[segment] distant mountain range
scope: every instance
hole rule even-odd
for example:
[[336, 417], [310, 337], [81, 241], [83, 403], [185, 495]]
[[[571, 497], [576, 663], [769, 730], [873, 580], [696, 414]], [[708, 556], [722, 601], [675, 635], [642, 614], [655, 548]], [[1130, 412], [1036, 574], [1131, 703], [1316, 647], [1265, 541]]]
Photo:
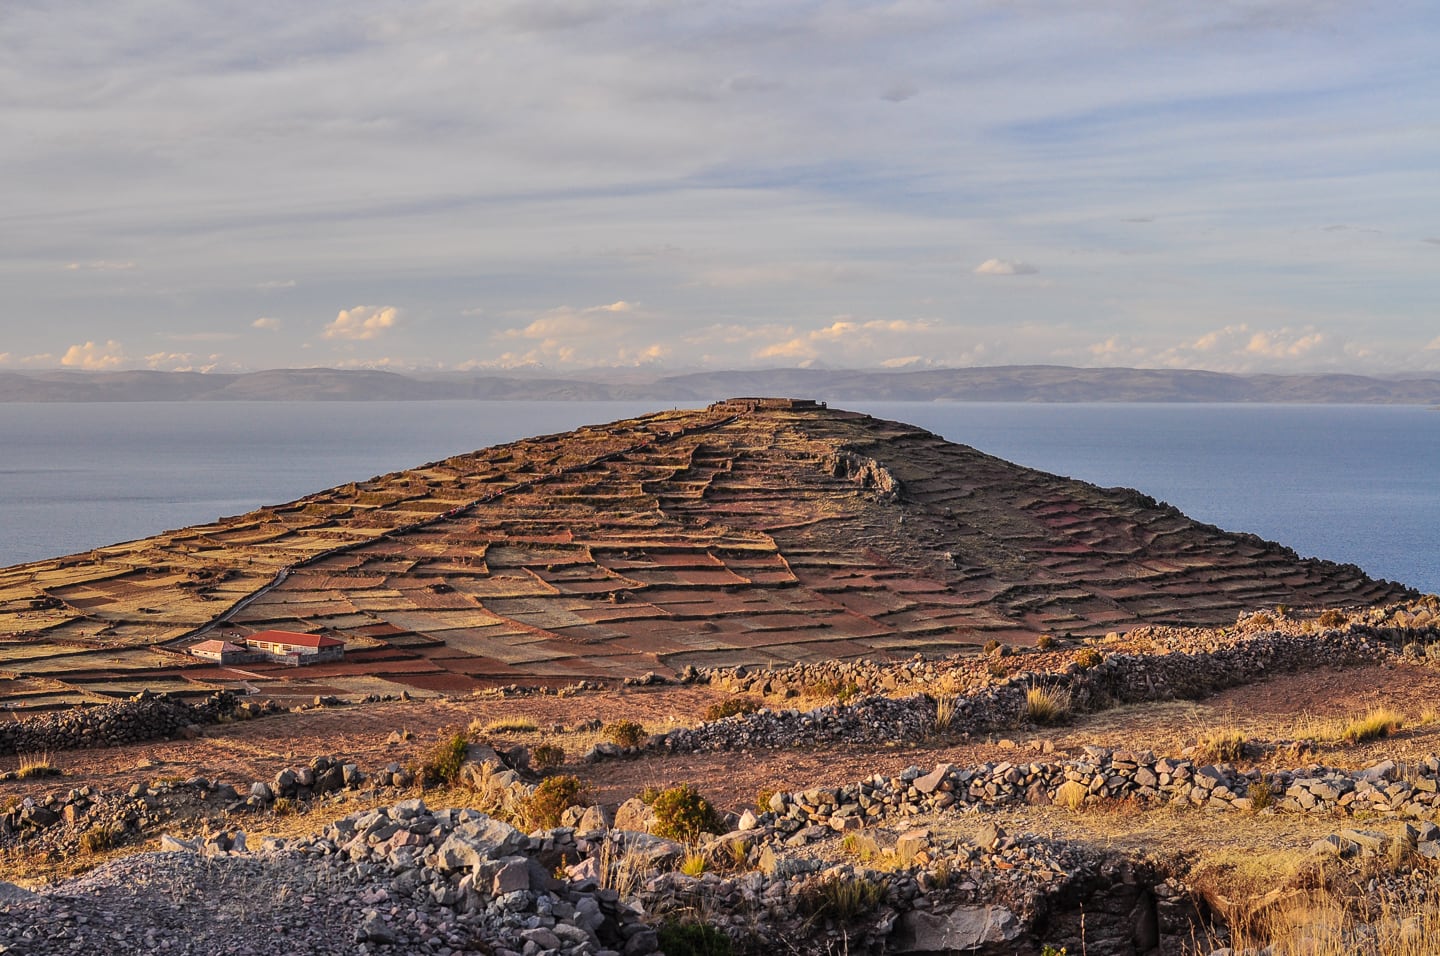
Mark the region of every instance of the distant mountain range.
[[991, 367], [889, 371], [879, 370], [789, 369], [737, 370], [645, 375], [638, 372], [546, 377], [542, 372], [508, 374], [403, 374], [378, 370], [282, 369], [249, 373], [24, 371], [0, 371], [0, 402], [265, 401], [580, 400], [650, 400], [666, 402], [708, 402], [738, 395], [803, 397], [824, 400], [1059, 402], [1178, 402], [1382, 404], [1440, 404], [1440, 374], [1382, 378], [1348, 374], [1242, 375], [1194, 370], [1001, 366]]

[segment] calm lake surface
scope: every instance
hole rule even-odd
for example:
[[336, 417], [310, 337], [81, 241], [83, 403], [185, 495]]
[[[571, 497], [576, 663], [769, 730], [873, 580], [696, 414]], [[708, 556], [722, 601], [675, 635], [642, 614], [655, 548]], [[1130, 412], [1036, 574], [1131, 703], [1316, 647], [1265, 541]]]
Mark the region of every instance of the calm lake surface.
[[[1347, 406], [908, 403], [854, 401], [833, 404], [913, 424], [1020, 464], [1104, 485], [1136, 487], [1199, 520], [1277, 540], [1305, 555], [1358, 564], [1369, 573], [1440, 593], [1440, 412], [1419, 407]], [[51, 557], [207, 521], [497, 443], [655, 411], [655, 402], [577, 403], [543, 402], [255, 403], [0, 404], [0, 566]]]

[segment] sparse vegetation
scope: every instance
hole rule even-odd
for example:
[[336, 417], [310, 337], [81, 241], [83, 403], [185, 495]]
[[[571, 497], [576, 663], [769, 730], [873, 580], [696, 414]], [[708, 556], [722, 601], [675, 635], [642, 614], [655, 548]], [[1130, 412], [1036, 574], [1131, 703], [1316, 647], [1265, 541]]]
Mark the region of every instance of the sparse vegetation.
[[1338, 628], [1344, 626], [1348, 621], [1347, 616], [1341, 611], [1337, 609], [1329, 609], [1322, 612], [1317, 619], [1317, 623], [1324, 628]]
[[760, 702], [752, 698], [740, 696], [728, 698], [724, 701], [712, 705], [704, 711], [703, 719], [708, 722], [720, 720], [731, 716], [752, 714], [758, 711], [761, 706]]
[[1075, 664], [1082, 670], [1087, 670], [1097, 666], [1102, 662], [1103, 657], [1100, 651], [1093, 647], [1085, 647], [1076, 651], [1074, 659]]
[[987, 656], [993, 656], [999, 654], [1002, 646], [1000, 642], [995, 639], [991, 639], [984, 644], [981, 652]]
[[633, 720], [621, 719], [606, 724], [601, 730], [606, 739], [618, 746], [629, 748], [639, 746], [645, 738], [645, 729], [641, 724]]
[[691, 784], [683, 784], [663, 791], [650, 803], [655, 816], [653, 830], [656, 835], [685, 842], [694, 842], [702, 832], [718, 833], [724, 828], [713, 805]]
[[288, 816], [296, 812], [296, 804], [294, 799], [282, 796], [275, 799], [272, 804], [271, 808], [274, 816], [279, 817]]
[[1054, 685], [1037, 684], [1030, 687], [1026, 693], [1025, 716], [1036, 724], [1049, 725], [1061, 722], [1070, 716], [1072, 701], [1069, 689]]
[[1056, 644], [1056, 638], [1050, 634], [1042, 634], [1037, 637], [1035, 645], [1036, 648], [1043, 651], [1052, 649]]

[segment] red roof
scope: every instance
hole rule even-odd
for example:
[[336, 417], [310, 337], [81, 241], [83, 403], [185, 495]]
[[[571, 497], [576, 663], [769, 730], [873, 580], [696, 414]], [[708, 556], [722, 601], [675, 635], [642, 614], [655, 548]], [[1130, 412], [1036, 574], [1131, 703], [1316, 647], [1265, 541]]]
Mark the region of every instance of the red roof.
[[307, 634], [276, 630], [267, 630], [248, 636], [247, 642], [261, 642], [319, 649], [332, 647], [343, 646], [344, 642], [327, 636], [316, 634]]

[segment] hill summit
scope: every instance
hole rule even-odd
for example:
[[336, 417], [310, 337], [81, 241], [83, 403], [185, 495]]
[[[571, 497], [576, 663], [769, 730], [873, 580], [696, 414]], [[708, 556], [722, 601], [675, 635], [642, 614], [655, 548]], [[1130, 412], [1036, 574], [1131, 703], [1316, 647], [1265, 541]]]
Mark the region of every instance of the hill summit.
[[[1199, 523], [1135, 490], [1103, 488], [1014, 465], [918, 428], [802, 400], [747, 398], [523, 440], [321, 492], [295, 502], [80, 555], [0, 571], [0, 633], [73, 647], [72, 668], [103, 649], [111, 682], [174, 665], [176, 654], [158, 662], [151, 647], [272, 629], [329, 634], [348, 642], [344, 662], [304, 668], [308, 680], [383, 679], [421, 690], [452, 690], [524, 679], [548, 682], [635, 676], [649, 670], [947, 652], [992, 641], [1029, 643], [1042, 633], [1090, 636], [1144, 624], [1213, 625], [1233, 622], [1238, 612], [1278, 604], [1311, 607], [1381, 603], [1412, 593], [1351, 566], [1300, 557], [1284, 546]], [[37, 667], [6, 653], [0, 641], [0, 666], [39, 678], [64, 676], [52, 657]], [[120, 648], [141, 656], [116, 667]]]

